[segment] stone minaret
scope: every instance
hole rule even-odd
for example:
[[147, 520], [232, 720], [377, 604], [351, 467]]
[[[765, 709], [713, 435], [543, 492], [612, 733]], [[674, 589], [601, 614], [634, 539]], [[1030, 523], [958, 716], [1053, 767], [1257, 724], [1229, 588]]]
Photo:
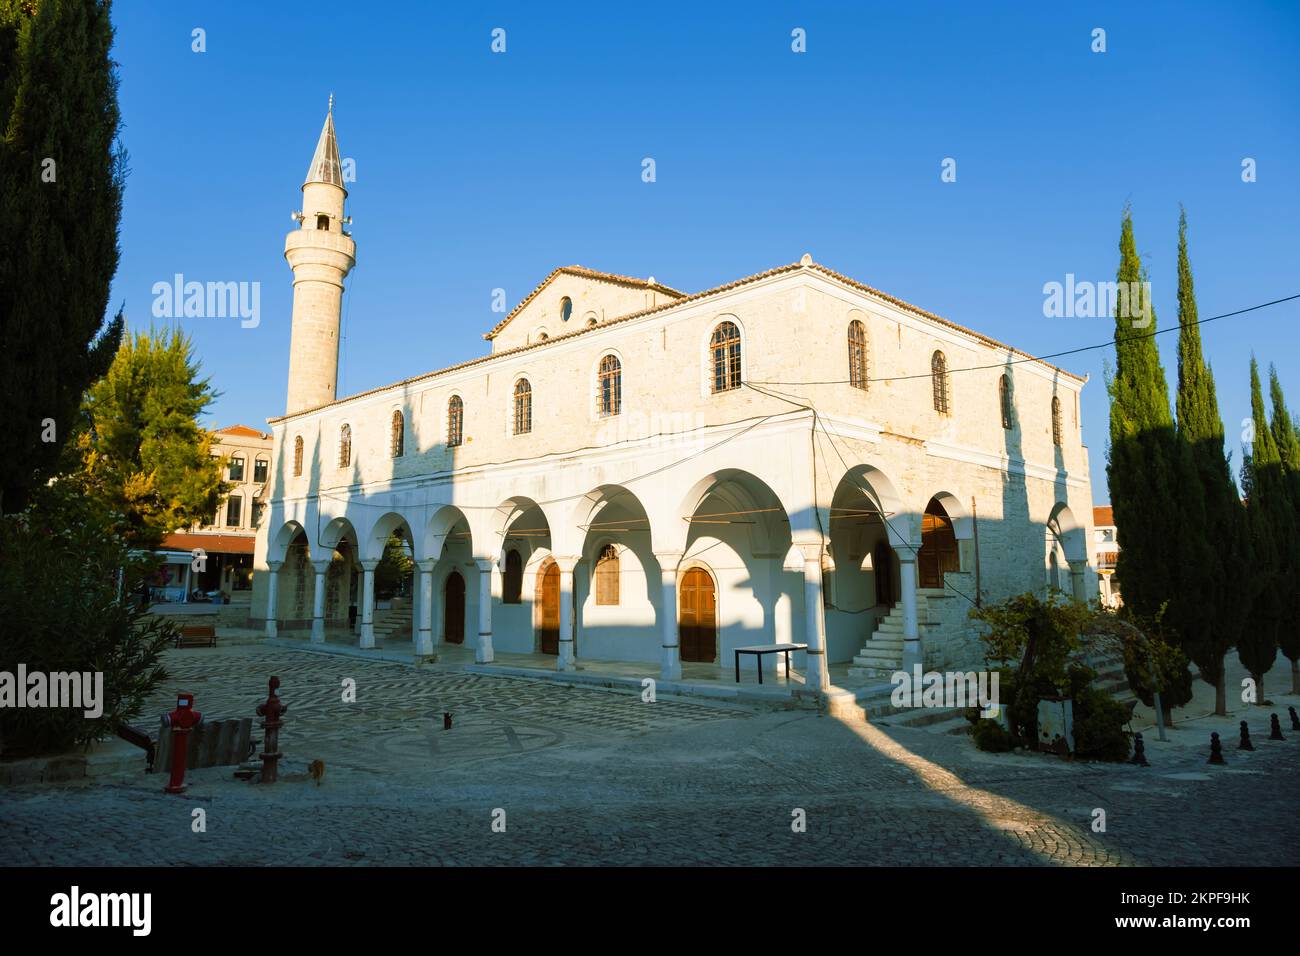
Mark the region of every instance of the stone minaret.
[[346, 195], [332, 115], [333, 96], [303, 188], [300, 227], [286, 235], [285, 256], [294, 273], [291, 344], [286, 414], [333, 402], [336, 398], [341, 307], [345, 278], [355, 264], [355, 242], [344, 230], [344, 206]]

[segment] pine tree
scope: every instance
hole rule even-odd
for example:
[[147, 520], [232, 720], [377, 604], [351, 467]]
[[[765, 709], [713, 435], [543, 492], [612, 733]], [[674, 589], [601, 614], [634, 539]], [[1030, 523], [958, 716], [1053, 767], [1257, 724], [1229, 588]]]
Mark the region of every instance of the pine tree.
[[108, 372], [86, 395], [79, 435], [69, 452], [78, 457], [76, 478], [86, 492], [123, 517], [123, 532], [134, 547], [153, 548], [166, 534], [212, 518], [223, 490], [220, 459], [212, 454], [213, 435], [199, 424], [198, 418], [217, 396], [206, 379], [200, 379], [189, 340], [178, 330], [137, 334], [124, 341]]
[[1284, 588], [1289, 587], [1282, 575], [1281, 538], [1295, 529], [1288, 527], [1289, 509], [1282, 502], [1286, 494], [1281, 462], [1265, 411], [1256, 360], [1252, 357], [1250, 375], [1253, 438], [1247, 470], [1242, 476], [1248, 498], [1246, 507], [1254, 557], [1252, 568], [1253, 596], [1247, 622], [1238, 642], [1238, 657], [1255, 681], [1258, 702], [1264, 702], [1263, 678], [1275, 660], [1285, 612]]
[[1270, 364], [1270, 391], [1272, 410], [1270, 429], [1278, 451], [1286, 493], [1283, 500], [1291, 533], [1279, 541], [1284, 580], [1289, 583], [1282, 589], [1285, 606], [1284, 625], [1279, 629], [1278, 639], [1281, 650], [1291, 663], [1292, 693], [1300, 694], [1300, 619], [1300, 515], [1300, 441], [1288, 410], [1276, 368]]
[[1178, 301], [1180, 326], [1176, 404], [1178, 439], [1189, 448], [1198, 479], [1194, 491], [1203, 498], [1205, 517], [1202, 536], [1209, 543], [1207, 564], [1185, 570], [1199, 579], [1192, 593], [1198, 595], [1203, 613], [1184, 643], [1184, 649], [1198, 667], [1202, 679], [1216, 686], [1216, 714], [1226, 715], [1226, 690], [1224, 660], [1227, 650], [1236, 645], [1246, 613], [1243, 597], [1249, 590], [1249, 535], [1245, 513], [1224, 449], [1224, 428], [1219, 410], [1213, 374], [1203, 357], [1192, 273], [1187, 250], [1187, 224], [1185, 210], [1180, 214], [1178, 248]]
[[121, 340], [122, 315], [105, 322], [110, 283], [118, 265], [118, 229], [126, 164], [118, 138], [117, 76], [109, 53], [113, 39], [109, 0], [0, 0], [0, 237], [0, 422], [0, 512], [19, 512], [31, 489], [43, 484], [57, 465], [86, 388], [105, 373]]
[[[1196, 643], [1195, 636], [1202, 633], [1199, 577], [1209, 560], [1209, 548], [1200, 534], [1204, 521], [1204, 507], [1189, 448], [1177, 438], [1170, 409], [1166, 379], [1152, 331], [1157, 327], [1155, 313], [1143, 284], [1147, 280], [1136, 250], [1130, 211], [1126, 208], [1122, 219], [1118, 279], [1121, 289], [1130, 289], [1128, 314], [1116, 309], [1116, 368], [1111, 380], [1110, 441], [1107, 473], [1119, 544], [1115, 575], [1126, 607], [1141, 620], [1162, 620], [1184, 648]], [[1168, 706], [1177, 706], [1185, 700], [1166, 701]]]

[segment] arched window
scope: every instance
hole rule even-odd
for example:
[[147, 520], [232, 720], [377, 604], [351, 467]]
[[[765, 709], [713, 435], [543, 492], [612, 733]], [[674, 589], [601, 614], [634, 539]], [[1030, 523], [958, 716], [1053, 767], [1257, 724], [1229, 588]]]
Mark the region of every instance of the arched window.
[[514, 405], [514, 434], [519, 435], [531, 432], [532, 414], [531, 387], [527, 379], [521, 379], [516, 382], [513, 395]]
[[503, 581], [503, 603], [510, 604], [521, 604], [521, 597], [523, 566], [521, 555], [517, 550], [512, 549], [506, 553]]
[[1053, 549], [1049, 557], [1049, 587], [1053, 590], [1060, 590], [1060, 574], [1058, 560], [1055, 549]]
[[317, 217], [317, 230], [329, 231], [329, 216], [325, 214], [319, 214]]
[[448, 403], [447, 436], [447, 447], [456, 447], [462, 444], [463, 438], [463, 402], [459, 396], [452, 396]]
[[1059, 397], [1053, 396], [1051, 405], [1052, 425], [1052, 432], [1054, 445], [1058, 446], [1062, 446], [1062, 430], [1061, 407]]
[[595, 592], [597, 605], [618, 605], [620, 601], [619, 585], [620, 581], [620, 561], [617, 549], [613, 544], [607, 544], [601, 551], [595, 566]]
[[941, 414], [947, 414], [949, 410], [949, 392], [946, 359], [941, 351], [934, 351], [932, 358], [931, 367], [933, 398], [934, 409]]
[[854, 387], [864, 390], [868, 388], [868, 367], [866, 334], [865, 327], [861, 321], [856, 319], [849, 323], [848, 332], [848, 345], [850, 384]]
[[999, 398], [1001, 413], [1002, 428], [1009, 430], [1013, 427], [1012, 411], [1012, 401], [1009, 377], [1004, 374], [999, 378]]
[[712, 365], [712, 391], [716, 393], [739, 388], [741, 384], [741, 342], [739, 330], [735, 324], [725, 320], [716, 327], [711, 337], [710, 346]]
[[293, 467], [293, 476], [298, 477], [302, 475], [304, 444], [302, 436], [296, 436], [294, 442]]
[[404, 456], [404, 418], [400, 409], [393, 412], [391, 427], [391, 455], [395, 458]]
[[351, 442], [352, 436], [350, 424], [345, 424], [340, 428], [340, 433], [338, 453], [338, 466], [340, 469], [349, 467], [351, 463]]
[[621, 364], [617, 356], [610, 354], [602, 358], [599, 367], [596, 398], [598, 414], [603, 417], [619, 416], [621, 409]]
[[570, 318], [572, 314], [573, 308], [572, 300], [568, 297], [564, 297], [561, 301], [560, 308], [560, 317], [563, 322], [567, 322]]
[[231, 528], [238, 528], [241, 526], [242, 496], [238, 495], [230, 495], [227, 501], [227, 510], [225, 526]]
[[260, 455], [255, 459], [254, 466], [254, 474], [253, 479], [255, 483], [263, 484], [268, 480], [269, 472], [269, 459]]
[[245, 459], [238, 455], [231, 458], [228, 467], [228, 480], [235, 482], [242, 482], [244, 478]]

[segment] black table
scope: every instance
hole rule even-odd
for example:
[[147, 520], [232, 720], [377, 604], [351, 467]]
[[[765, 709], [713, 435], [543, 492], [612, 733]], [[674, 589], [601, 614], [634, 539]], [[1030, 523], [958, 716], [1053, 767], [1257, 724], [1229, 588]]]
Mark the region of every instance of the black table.
[[734, 650], [736, 682], [740, 683], [740, 675], [739, 658], [742, 653], [755, 655], [757, 660], [759, 683], [763, 683], [762, 674], [762, 655], [774, 653], [784, 653], [786, 657], [787, 677], [790, 669], [789, 655], [791, 651], [807, 650], [808, 644], [784, 643], [778, 644], [754, 645], [739, 647]]

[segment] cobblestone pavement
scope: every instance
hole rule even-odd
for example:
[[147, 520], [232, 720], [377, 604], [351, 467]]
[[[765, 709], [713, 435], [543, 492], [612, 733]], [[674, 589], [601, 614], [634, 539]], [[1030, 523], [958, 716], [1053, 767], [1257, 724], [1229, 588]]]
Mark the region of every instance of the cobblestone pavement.
[[[257, 646], [168, 653], [173, 676], [145, 713], [169, 709], [176, 688], [195, 690], [199, 708], [212, 717], [252, 714], [270, 672], [281, 676], [289, 721], [280, 739], [287, 756], [282, 783], [272, 787], [236, 782], [227, 767], [190, 772], [191, 789], [181, 797], [163, 796], [160, 776], [128, 775], [61, 786], [16, 787], [0, 794], [0, 864], [192, 864], [500, 864], [1287, 865], [1300, 864], [1296, 795], [1300, 790], [1300, 731], [1281, 742], [1267, 741], [1267, 716], [1254, 715], [1256, 753], [1226, 748], [1228, 767], [1205, 766], [1207, 733], [1234, 725], [1184, 724], [1167, 744], [1148, 742], [1149, 768], [1068, 762], [1040, 755], [979, 754], [967, 739], [907, 728], [846, 722], [804, 711], [756, 711], [730, 705], [664, 699], [646, 704], [635, 694], [379, 663]], [[305, 775], [306, 762], [319, 758], [327, 765], [322, 786]], [[342, 703], [343, 679], [356, 680], [357, 702]], [[206, 813], [206, 833], [191, 830], [195, 808]], [[1097, 809], [1105, 811], [1105, 832], [1092, 829]], [[440, 729], [444, 710], [454, 713], [453, 730]], [[801, 809], [807, 830], [791, 827]]]

